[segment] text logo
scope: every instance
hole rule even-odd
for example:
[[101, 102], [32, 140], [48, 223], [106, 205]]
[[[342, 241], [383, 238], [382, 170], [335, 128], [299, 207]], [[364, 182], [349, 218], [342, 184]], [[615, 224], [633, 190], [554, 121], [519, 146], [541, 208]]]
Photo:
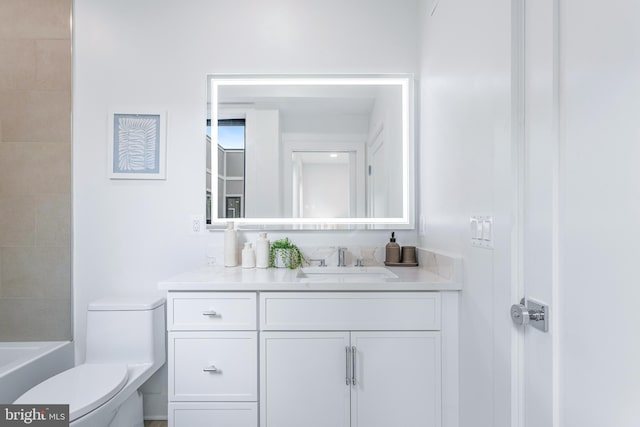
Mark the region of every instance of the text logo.
[[0, 427], [30, 426], [39, 427], [69, 427], [69, 405], [0, 405]]

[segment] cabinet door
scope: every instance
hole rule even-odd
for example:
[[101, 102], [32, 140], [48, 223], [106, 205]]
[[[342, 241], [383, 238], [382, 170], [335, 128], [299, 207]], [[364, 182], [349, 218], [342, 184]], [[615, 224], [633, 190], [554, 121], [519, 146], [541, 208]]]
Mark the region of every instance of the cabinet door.
[[350, 387], [347, 383], [349, 332], [262, 332], [260, 340], [260, 385], [261, 389], [260, 410], [260, 427], [348, 427], [350, 422], [349, 405]]
[[352, 347], [355, 351], [354, 365], [355, 383], [352, 387], [351, 413], [352, 427], [386, 427], [391, 426], [414, 427], [439, 427], [441, 422], [440, 332], [351, 332]]

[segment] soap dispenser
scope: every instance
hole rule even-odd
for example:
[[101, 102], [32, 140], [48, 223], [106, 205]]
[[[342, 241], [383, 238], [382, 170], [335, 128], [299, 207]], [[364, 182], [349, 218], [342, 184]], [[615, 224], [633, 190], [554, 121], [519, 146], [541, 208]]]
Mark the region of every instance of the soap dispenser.
[[386, 248], [385, 264], [387, 265], [400, 263], [401, 257], [401, 250], [400, 246], [396, 241], [395, 236], [395, 232], [392, 232], [390, 242], [386, 245], [385, 250]]

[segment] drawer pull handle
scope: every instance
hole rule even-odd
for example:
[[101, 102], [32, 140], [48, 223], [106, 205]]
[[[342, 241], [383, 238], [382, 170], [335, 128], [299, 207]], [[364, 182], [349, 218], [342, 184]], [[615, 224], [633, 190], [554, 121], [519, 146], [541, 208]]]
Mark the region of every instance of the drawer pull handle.
[[201, 314], [204, 316], [209, 316], [214, 317], [212, 316], [217, 316], [219, 315], [216, 311], [212, 310], [207, 310], [209, 311], [205, 311]]
[[211, 366], [203, 368], [203, 372], [211, 372], [216, 373], [221, 371], [214, 365], [211, 365]]

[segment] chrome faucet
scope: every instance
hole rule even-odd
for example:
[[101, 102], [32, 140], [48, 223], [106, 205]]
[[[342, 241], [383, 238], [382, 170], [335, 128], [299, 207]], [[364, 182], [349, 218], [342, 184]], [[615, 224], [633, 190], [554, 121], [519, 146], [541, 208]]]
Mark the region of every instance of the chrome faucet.
[[343, 247], [339, 247], [337, 248], [338, 252], [338, 267], [346, 267], [346, 254], [347, 248]]

